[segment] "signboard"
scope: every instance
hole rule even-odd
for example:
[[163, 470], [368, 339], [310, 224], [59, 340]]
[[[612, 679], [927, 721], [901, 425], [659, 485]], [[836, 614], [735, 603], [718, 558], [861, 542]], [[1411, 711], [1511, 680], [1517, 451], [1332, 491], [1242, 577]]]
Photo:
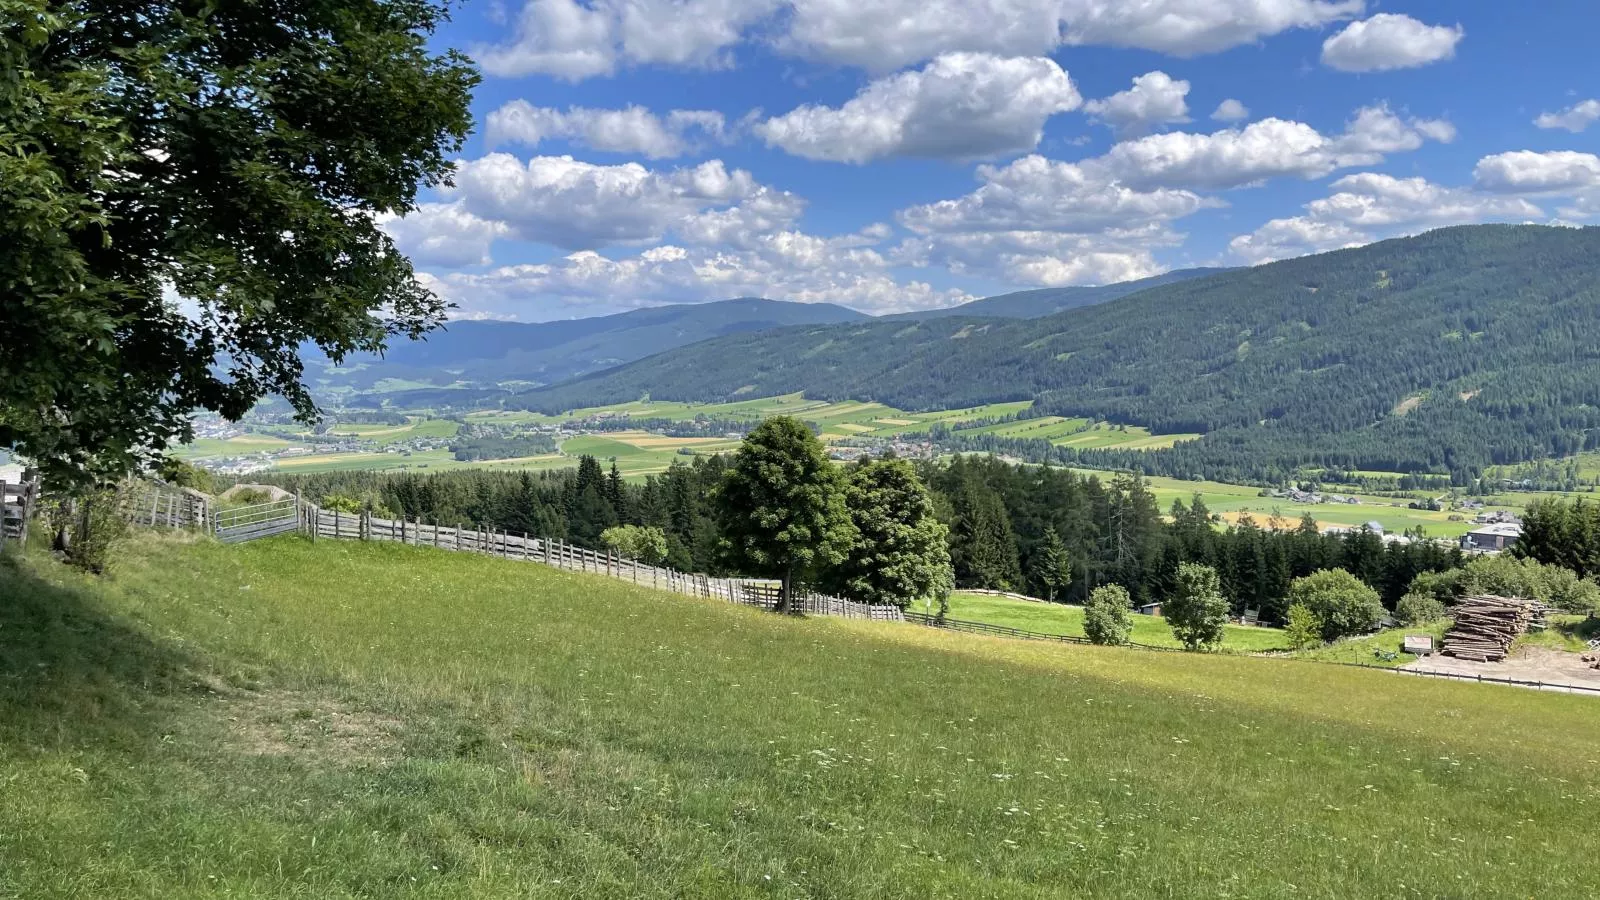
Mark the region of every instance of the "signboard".
[[1407, 653], [1417, 655], [1427, 655], [1434, 652], [1434, 638], [1430, 635], [1406, 635], [1403, 640], [1403, 650]]

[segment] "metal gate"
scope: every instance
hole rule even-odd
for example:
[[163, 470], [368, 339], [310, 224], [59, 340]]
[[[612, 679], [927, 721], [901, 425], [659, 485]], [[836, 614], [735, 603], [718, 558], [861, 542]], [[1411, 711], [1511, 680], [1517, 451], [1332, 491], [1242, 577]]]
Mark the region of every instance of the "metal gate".
[[289, 498], [281, 500], [217, 511], [214, 517], [214, 530], [219, 540], [225, 543], [237, 543], [289, 532], [298, 531], [300, 521], [299, 498]]

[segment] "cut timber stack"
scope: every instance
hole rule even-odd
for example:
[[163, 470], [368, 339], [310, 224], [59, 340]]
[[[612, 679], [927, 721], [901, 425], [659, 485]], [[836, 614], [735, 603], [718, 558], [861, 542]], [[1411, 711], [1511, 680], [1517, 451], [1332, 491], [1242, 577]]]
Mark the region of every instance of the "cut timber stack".
[[1444, 634], [1441, 649], [1442, 654], [1480, 662], [1502, 661], [1508, 655], [1511, 644], [1531, 626], [1544, 626], [1545, 608], [1537, 602], [1524, 599], [1482, 595], [1463, 598], [1451, 609], [1455, 624]]

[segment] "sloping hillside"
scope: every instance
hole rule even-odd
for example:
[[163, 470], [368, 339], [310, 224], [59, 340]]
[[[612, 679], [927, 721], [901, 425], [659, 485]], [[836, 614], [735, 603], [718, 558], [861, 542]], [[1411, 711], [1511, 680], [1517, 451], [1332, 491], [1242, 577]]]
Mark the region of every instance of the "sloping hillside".
[[814, 397], [872, 399], [910, 410], [1035, 398], [1037, 414], [1082, 415], [1147, 426], [1158, 432], [1208, 432], [1207, 438], [1139, 456], [1095, 456], [1175, 474], [1268, 477], [1305, 465], [1467, 474], [1491, 463], [1563, 454], [1600, 444], [1600, 228], [1471, 225], [1156, 287], [1103, 304], [1028, 321], [958, 318], [798, 328], [718, 340], [526, 395], [527, 405], [548, 410], [639, 398], [705, 400], [803, 391]]
[[883, 318], [898, 320], [921, 320], [950, 317], [1017, 318], [1037, 318], [1068, 310], [1105, 303], [1142, 290], [1228, 271], [1222, 268], [1192, 268], [1173, 271], [1143, 279], [1098, 286], [1051, 288], [1015, 292], [977, 300], [957, 306], [888, 316]]
[[837, 305], [746, 298], [716, 302], [649, 307], [609, 316], [538, 323], [458, 321], [418, 342], [397, 342], [383, 358], [356, 356], [337, 369], [325, 364], [319, 375], [312, 366], [314, 383], [323, 391], [338, 388], [368, 388], [385, 379], [443, 386], [461, 382], [482, 386], [508, 381], [548, 383], [636, 360], [659, 352], [714, 337], [796, 325], [845, 322], [866, 319], [865, 315]]
[[1015, 642], [892, 624], [792, 618], [509, 561], [399, 545], [278, 538], [236, 546], [149, 539], [132, 547], [105, 580], [71, 575], [42, 554], [0, 561], [0, 895], [22, 897], [830, 897], [875, 898], [1581, 896], [1591, 887], [1600, 718], [1593, 698], [1432, 681], [1316, 663]]

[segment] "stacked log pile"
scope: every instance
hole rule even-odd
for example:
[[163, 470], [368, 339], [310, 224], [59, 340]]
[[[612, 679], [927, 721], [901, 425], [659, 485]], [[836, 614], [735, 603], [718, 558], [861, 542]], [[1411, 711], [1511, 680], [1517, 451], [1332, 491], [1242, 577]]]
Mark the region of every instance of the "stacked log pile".
[[1501, 661], [1506, 658], [1515, 639], [1532, 628], [1544, 628], [1545, 610], [1542, 604], [1524, 599], [1482, 595], [1463, 598], [1453, 608], [1454, 624], [1444, 635], [1440, 652], [1459, 658], [1481, 662]]

